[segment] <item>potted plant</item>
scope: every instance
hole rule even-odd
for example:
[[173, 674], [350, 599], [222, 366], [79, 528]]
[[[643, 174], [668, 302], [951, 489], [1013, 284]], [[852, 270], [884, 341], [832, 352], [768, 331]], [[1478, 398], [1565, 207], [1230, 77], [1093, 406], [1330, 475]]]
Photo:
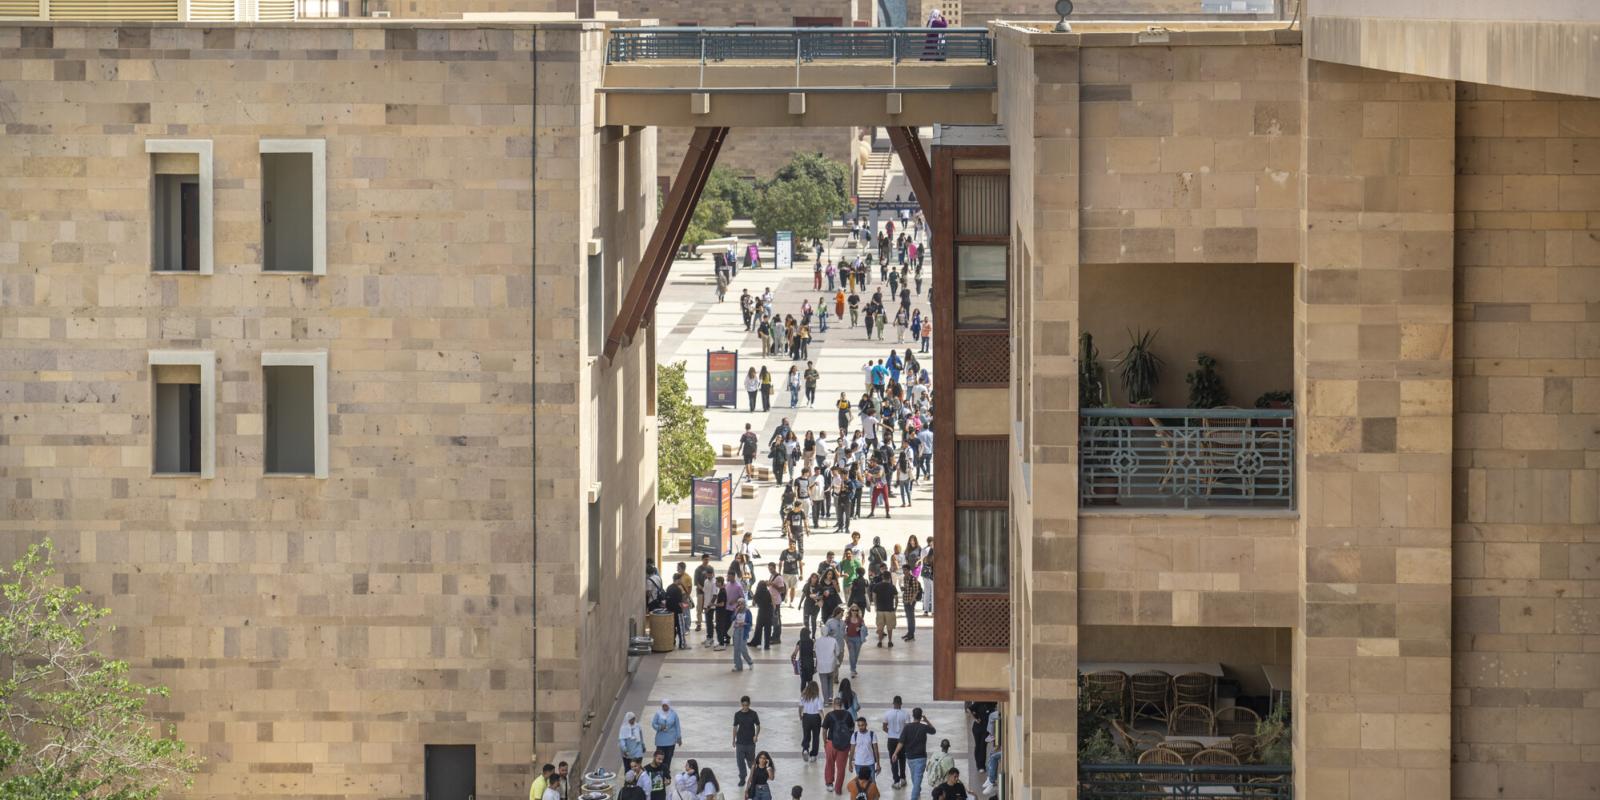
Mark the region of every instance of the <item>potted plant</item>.
[[1198, 367], [1196, 371], [1188, 373], [1186, 378], [1190, 391], [1189, 407], [1197, 409], [1210, 409], [1229, 404], [1229, 394], [1220, 375], [1215, 368], [1217, 364], [1216, 359], [1203, 352], [1197, 354], [1196, 360]]
[[[1153, 352], [1152, 345], [1158, 331], [1152, 330], [1137, 332], [1129, 330], [1130, 346], [1119, 358], [1118, 373], [1129, 407], [1152, 407], [1157, 405], [1155, 394], [1160, 378], [1160, 371], [1164, 361]], [[1135, 424], [1154, 425], [1149, 418], [1139, 417], [1134, 420]]]
[[[1255, 407], [1259, 409], [1280, 410], [1293, 409], [1293, 395], [1291, 391], [1285, 390], [1273, 390], [1262, 394], [1255, 402]], [[1290, 419], [1267, 419], [1257, 420], [1257, 426], [1265, 428], [1292, 427], [1294, 420]]]
[[[1104, 408], [1107, 400], [1107, 390], [1104, 367], [1099, 360], [1099, 352], [1093, 341], [1092, 335], [1085, 331], [1080, 334], [1079, 391], [1080, 409]], [[1094, 505], [1117, 505], [1117, 476], [1103, 471], [1094, 475], [1089, 484], [1089, 504]], [[1111, 420], [1099, 417], [1084, 418], [1079, 432], [1087, 445], [1099, 436], [1098, 430], [1110, 424]]]
[[1266, 765], [1291, 765], [1293, 761], [1293, 751], [1291, 739], [1291, 729], [1287, 714], [1287, 704], [1280, 702], [1273, 707], [1269, 714], [1258, 722], [1255, 735], [1257, 751], [1260, 763]]

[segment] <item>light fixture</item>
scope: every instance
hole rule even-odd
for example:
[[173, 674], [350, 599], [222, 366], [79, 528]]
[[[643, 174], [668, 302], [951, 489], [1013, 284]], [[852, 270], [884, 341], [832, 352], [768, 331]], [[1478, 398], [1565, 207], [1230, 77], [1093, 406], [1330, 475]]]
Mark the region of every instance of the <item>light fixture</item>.
[[1066, 18], [1072, 13], [1074, 8], [1072, 0], [1056, 0], [1054, 7], [1060, 18], [1054, 28], [1054, 32], [1062, 33], [1071, 31], [1071, 27]]

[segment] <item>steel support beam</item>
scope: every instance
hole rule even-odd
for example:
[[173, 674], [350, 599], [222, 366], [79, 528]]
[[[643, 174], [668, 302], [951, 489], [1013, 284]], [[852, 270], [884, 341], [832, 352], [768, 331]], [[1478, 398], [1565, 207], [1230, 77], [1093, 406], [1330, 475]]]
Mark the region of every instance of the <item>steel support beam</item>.
[[888, 135], [916, 195], [919, 204], [924, 209], [925, 218], [932, 219], [927, 213], [932, 207], [934, 196], [932, 186], [932, 168], [927, 155], [921, 145], [916, 129], [902, 126], [887, 127]]
[[628, 344], [652, 311], [664, 286], [674, 257], [680, 245], [712, 167], [728, 131], [727, 127], [700, 127], [695, 130], [676, 178], [670, 188], [661, 213], [639, 265], [635, 271], [604, 345], [603, 354], [608, 363], [620, 348]]

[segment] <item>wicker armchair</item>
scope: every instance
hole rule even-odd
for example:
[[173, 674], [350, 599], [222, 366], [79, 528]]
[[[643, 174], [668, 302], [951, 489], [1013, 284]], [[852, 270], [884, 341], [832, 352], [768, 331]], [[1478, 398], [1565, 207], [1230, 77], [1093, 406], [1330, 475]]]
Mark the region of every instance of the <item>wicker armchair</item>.
[[1205, 748], [1188, 758], [1188, 763], [1195, 765], [1218, 766], [1240, 766], [1240, 761], [1235, 755], [1228, 751], [1216, 748]]
[[1259, 746], [1256, 737], [1252, 734], [1233, 734], [1230, 738], [1230, 745], [1229, 750], [1238, 758], [1241, 763], [1247, 763], [1255, 761], [1259, 756]]
[[1133, 728], [1119, 720], [1111, 720], [1110, 724], [1113, 734], [1113, 738], [1119, 746], [1131, 754], [1137, 755], [1159, 746], [1164, 742], [1165, 738], [1161, 733], [1155, 731], [1141, 730]]
[[1191, 758], [1207, 748], [1201, 742], [1185, 739], [1173, 739], [1169, 738], [1163, 742], [1162, 747], [1177, 753], [1188, 763]]
[[1169, 718], [1168, 732], [1169, 736], [1180, 735], [1197, 735], [1208, 736], [1213, 734], [1214, 726], [1212, 713], [1208, 707], [1196, 704], [1186, 704], [1175, 707]]
[[[1164, 747], [1157, 747], [1140, 755], [1136, 763], [1142, 765], [1163, 765], [1180, 766], [1185, 764], [1183, 757], [1177, 753]], [[1141, 773], [1140, 778], [1148, 783], [1159, 784], [1176, 784], [1185, 782], [1186, 776], [1180, 773]]]
[[1122, 671], [1110, 670], [1085, 674], [1084, 683], [1084, 693], [1094, 704], [1106, 706], [1113, 710], [1115, 719], [1125, 718], [1126, 705], [1125, 698], [1128, 681], [1128, 675]]
[[1216, 679], [1213, 675], [1195, 672], [1177, 676], [1173, 682], [1174, 707], [1186, 704], [1197, 704], [1209, 708], [1214, 706]]
[[1131, 678], [1130, 701], [1130, 722], [1136, 723], [1141, 719], [1154, 719], [1165, 725], [1171, 708], [1170, 697], [1171, 693], [1172, 677], [1164, 671], [1146, 671], [1134, 674]]
[[1230, 736], [1237, 734], [1254, 734], [1260, 721], [1259, 715], [1249, 708], [1235, 705], [1217, 710], [1214, 715], [1215, 729], [1217, 735]]

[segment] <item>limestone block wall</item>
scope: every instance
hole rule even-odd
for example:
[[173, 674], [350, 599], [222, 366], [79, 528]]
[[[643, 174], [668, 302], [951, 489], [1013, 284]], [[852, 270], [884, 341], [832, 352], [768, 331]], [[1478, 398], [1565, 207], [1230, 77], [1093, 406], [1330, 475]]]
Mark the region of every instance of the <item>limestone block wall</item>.
[[1186, 262], [1294, 262], [1299, 248], [1301, 82], [1297, 78], [1302, 48], [1297, 44], [1253, 46], [1087, 47], [1083, 49], [1083, 257], [1089, 263]]
[[1079, 618], [1081, 625], [1127, 625], [1288, 628], [1294, 625], [1298, 600], [1296, 521], [1292, 516], [1274, 517], [1099, 514], [1085, 514], [1079, 519]]
[[[654, 131], [594, 130], [589, 99], [598, 80], [603, 29], [593, 22], [533, 26], [395, 23], [381, 26], [0, 25], [0, 225], [0, 400], [7, 412], [0, 455], [0, 557], [48, 535], [56, 541], [66, 574], [115, 611], [110, 651], [174, 692], [158, 709], [208, 761], [191, 796], [212, 798], [420, 796], [425, 744], [476, 744], [479, 798], [526, 797], [532, 759], [579, 750], [585, 714], [606, 711], [625, 673], [626, 617], [642, 604], [643, 547], [655, 496], [650, 346], [642, 341], [600, 366], [582, 352], [589, 254], [605, 274], [605, 314], [614, 314], [654, 215]], [[260, 139], [319, 138], [327, 145], [327, 275], [261, 273]], [[150, 138], [205, 139], [215, 148], [215, 275], [150, 273]], [[262, 352], [328, 351], [328, 479], [262, 476]], [[206, 350], [216, 354], [215, 478], [151, 477], [149, 351]], [[598, 543], [586, 541], [590, 509], [603, 516]]]
[[[592, 257], [602, 269], [605, 323], [614, 319], [655, 218], [654, 131], [593, 127], [593, 103], [603, 64], [604, 29], [598, 24], [566, 24], [538, 28], [534, 123], [540, 134], [535, 141], [534, 327], [535, 499], [536, 724], [533, 750], [541, 762], [589, 755], [603, 725], [585, 726], [590, 714], [604, 719], [626, 674], [627, 619], [642, 614], [645, 547], [656, 499], [655, 469], [653, 332], [646, 330], [608, 364], [586, 347], [589, 314], [587, 274]], [[587, 541], [591, 514], [599, 514], [600, 541]]]
[[1454, 89], [1451, 83], [1311, 61], [1307, 63], [1305, 238], [1297, 286], [1296, 331], [1303, 598], [1295, 650], [1296, 798], [1439, 799], [1450, 797], [1451, 518], [1452, 231], [1454, 226]]
[[1600, 791], [1600, 710], [1594, 709], [1600, 656], [1584, 644], [1600, 634], [1600, 475], [1600, 377], [1594, 368], [1600, 352], [1600, 101], [1458, 84], [1455, 273], [1456, 284], [1454, 530], [1454, 797], [1550, 799], [1591, 796]]
[[1001, 121], [1007, 132], [1011, 157], [1013, 375], [1011, 407], [1019, 420], [1011, 464], [1012, 564], [1012, 685], [1008, 719], [1013, 725], [1004, 764], [1020, 796], [1041, 800], [1076, 797], [1076, 760], [1065, 755], [1075, 752], [1078, 643], [1078, 549], [1076, 345], [1079, 273], [1079, 52], [1076, 48], [1032, 46], [1019, 31], [1001, 30], [997, 38]]

